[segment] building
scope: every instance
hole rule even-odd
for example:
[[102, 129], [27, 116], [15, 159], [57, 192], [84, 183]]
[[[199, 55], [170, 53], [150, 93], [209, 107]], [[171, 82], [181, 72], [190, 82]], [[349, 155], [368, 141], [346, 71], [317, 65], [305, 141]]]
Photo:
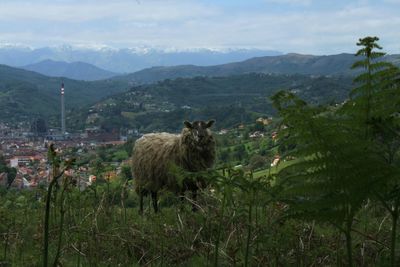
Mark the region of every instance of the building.
[[10, 159], [10, 166], [14, 168], [16, 168], [20, 166], [25, 166], [35, 161], [35, 156], [15, 156]]
[[261, 117], [257, 119], [256, 122], [257, 123], [259, 123], [265, 126], [269, 125], [272, 121], [272, 118], [271, 117], [267, 118], [266, 118]]

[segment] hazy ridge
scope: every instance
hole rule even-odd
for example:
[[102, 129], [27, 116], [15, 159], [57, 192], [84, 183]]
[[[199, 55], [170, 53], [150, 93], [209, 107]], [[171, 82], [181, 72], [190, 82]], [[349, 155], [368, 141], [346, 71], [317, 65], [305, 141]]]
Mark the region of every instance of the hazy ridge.
[[71, 79], [80, 80], [90, 81], [106, 79], [117, 75], [116, 73], [105, 70], [84, 62], [73, 62], [69, 63], [61, 61], [46, 60], [33, 64], [27, 65], [22, 67], [23, 69], [37, 72], [44, 75], [52, 77], [66, 77]]

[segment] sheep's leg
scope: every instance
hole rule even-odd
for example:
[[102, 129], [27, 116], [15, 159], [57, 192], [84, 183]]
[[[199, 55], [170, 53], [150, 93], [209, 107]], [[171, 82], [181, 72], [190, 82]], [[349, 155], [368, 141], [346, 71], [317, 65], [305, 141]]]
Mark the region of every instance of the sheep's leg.
[[139, 214], [142, 215], [143, 213], [143, 199], [144, 193], [141, 191], [139, 195], [139, 205], [140, 203]]
[[157, 196], [157, 192], [151, 192], [152, 201], [154, 210], [155, 213], [159, 212], [158, 211], [158, 206], [157, 202], [158, 202]]

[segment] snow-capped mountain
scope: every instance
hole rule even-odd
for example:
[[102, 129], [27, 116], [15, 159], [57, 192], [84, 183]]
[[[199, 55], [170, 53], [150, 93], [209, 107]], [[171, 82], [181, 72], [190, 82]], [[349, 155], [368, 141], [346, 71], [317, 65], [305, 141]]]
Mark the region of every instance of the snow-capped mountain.
[[170, 48], [145, 47], [145, 46], [129, 48], [115, 48], [103, 45], [93, 45], [89, 46], [75, 45], [65, 45], [53, 47], [48, 47], [34, 48], [18, 44], [0, 43], [0, 64], [4, 64], [12, 66], [19, 67], [34, 64], [46, 60], [73, 62], [79, 61], [88, 63], [109, 71], [120, 73], [127, 73], [136, 71], [153, 66], [169, 66], [190, 64], [202, 66], [207, 66], [245, 60], [253, 57], [277, 55], [282, 54], [276, 51], [255, 49], [245, 49], [195, 48], [183, 49]]

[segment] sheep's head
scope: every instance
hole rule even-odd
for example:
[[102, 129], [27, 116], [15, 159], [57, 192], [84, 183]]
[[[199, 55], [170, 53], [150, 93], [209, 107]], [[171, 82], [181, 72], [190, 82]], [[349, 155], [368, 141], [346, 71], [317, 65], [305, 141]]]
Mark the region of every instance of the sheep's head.
[[185, 121], [184, 123], [185, 127], [189, 130], [192, 138], [194, 142], [198, 145], [206, 144], [207, 143], [211, 140], [212, 136], [212, 132], [208, 129], [215, 123], [215, 120], [210, 120], [206, 122], [204, 121], [195, 121], [191, 123], [192, 122]]

